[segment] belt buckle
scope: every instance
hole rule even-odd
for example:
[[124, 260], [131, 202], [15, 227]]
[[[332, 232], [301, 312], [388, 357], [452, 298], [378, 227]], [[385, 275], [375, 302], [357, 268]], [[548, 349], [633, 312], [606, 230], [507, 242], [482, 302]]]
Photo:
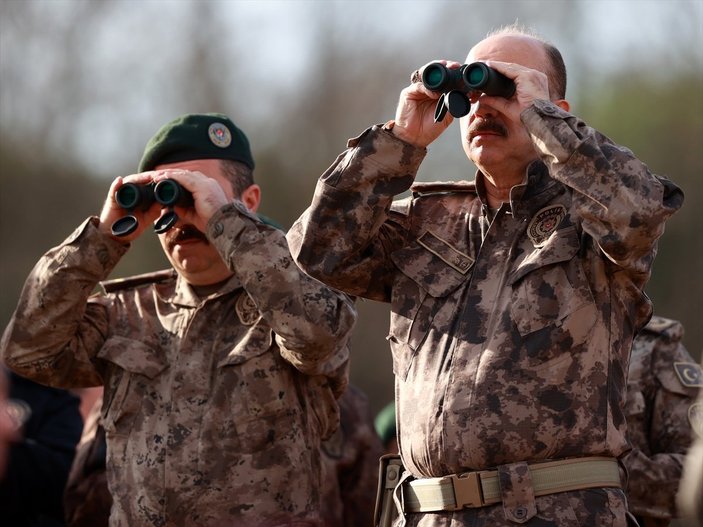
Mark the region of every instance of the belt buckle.
[[455, 498], [455, 508], [449, 509], [454, 511], [466, 508], [476, 508], [484, 506], [486, 504], [484, 500], [481, 483], [480, 472], [475, 471], [458, 475], [454, 474], [448, 476], [451, 481]]

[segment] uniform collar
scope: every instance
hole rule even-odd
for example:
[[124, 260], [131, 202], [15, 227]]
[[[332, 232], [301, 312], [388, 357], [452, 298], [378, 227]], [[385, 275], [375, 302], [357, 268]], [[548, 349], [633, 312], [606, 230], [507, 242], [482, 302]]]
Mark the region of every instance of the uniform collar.
[[[523, 182], [512, 187], [510, 191], [510, 209], [515, 217], [530, 217], [546, 203], [563, 190], [563, 186], [550, 176], [547, 166], [541, 160], [534, 160], [527, 168]], [[478, 170], [476, 176], [476, 192], [486, 211], [488, 206], [487, 192], [485, 186], [485, 176]]]
[[222, 286], [217, 292], [211, 294], [206, 297], [202, 298], [197, 295], [190, 284], [180, 275], [178, 275], [175, 288], [170, 299], [166, 299], [175, 304], [190, 307], [197, 307], [204, 303], [232, 292], [242, 287], [240, 280], [236, 275], [232, 275]]

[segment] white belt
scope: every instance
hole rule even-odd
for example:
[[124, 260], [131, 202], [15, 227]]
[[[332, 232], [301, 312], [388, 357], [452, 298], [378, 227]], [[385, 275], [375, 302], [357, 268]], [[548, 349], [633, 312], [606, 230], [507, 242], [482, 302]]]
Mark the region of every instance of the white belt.
[[[502, 502], [497, 470], [485, 470], [445, 476], [438, 478], [425, 478], [408, 481], [403, 484], [403, 492], [404, 512], [450, 511], [487, 506]], [[616, 459], [607, 457], [584, 457], [528, 464], [535, 496], [590, 488], [613, 487], [621, 488], [619, 467]]]

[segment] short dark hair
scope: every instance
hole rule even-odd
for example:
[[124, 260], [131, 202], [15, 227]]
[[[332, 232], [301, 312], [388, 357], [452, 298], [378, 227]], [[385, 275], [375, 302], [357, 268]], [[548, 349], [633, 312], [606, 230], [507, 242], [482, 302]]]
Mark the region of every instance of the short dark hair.
[[220, 164], [224, 175], [231, 183], [233, 192], [236, 197], [241, 197], [242, 193], [249, 187], [254, 184], [253, 170], [243, 163], [237, 161], [226, 159], [221, 159]]
[[567, 74], [565, 64], [562, 56], [559, 50], [536, 32], [516, 22], [507, 26], [503, 26], [489, 33], [486, 37], [508, 35], [529, 37], [538, 41], [543, 45], [550, 67], [550, 71], [546, 72], [548, 78], [550, 95], [551, 99], [565, 99], [567, 82]]
[[551, 67], [551, 71], [547, 73], [549, 81], [550, 91], [550, 96], [554, 99], [564, 99], [566, 94], [567, 74], [565, 64], [562, 56], [559, 50], [552, 44], [542, 41]]

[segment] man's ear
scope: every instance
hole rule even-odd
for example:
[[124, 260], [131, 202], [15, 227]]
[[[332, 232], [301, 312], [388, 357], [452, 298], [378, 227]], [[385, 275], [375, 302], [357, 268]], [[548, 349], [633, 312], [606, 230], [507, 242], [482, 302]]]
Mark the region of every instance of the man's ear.
[[240, 201], [242, 201], [247, 208], [252, 212], [256, 212], [259, 206], [261, 198], [261, 189], [257, 184], [253, 184], [250, 186], [241, 193]]
[[570, 111], [570, 105], [568, 101], [564, 99], [560, 99], [555, 101], [554, 102], [554, 103], [565, 111], [568, 112]]

